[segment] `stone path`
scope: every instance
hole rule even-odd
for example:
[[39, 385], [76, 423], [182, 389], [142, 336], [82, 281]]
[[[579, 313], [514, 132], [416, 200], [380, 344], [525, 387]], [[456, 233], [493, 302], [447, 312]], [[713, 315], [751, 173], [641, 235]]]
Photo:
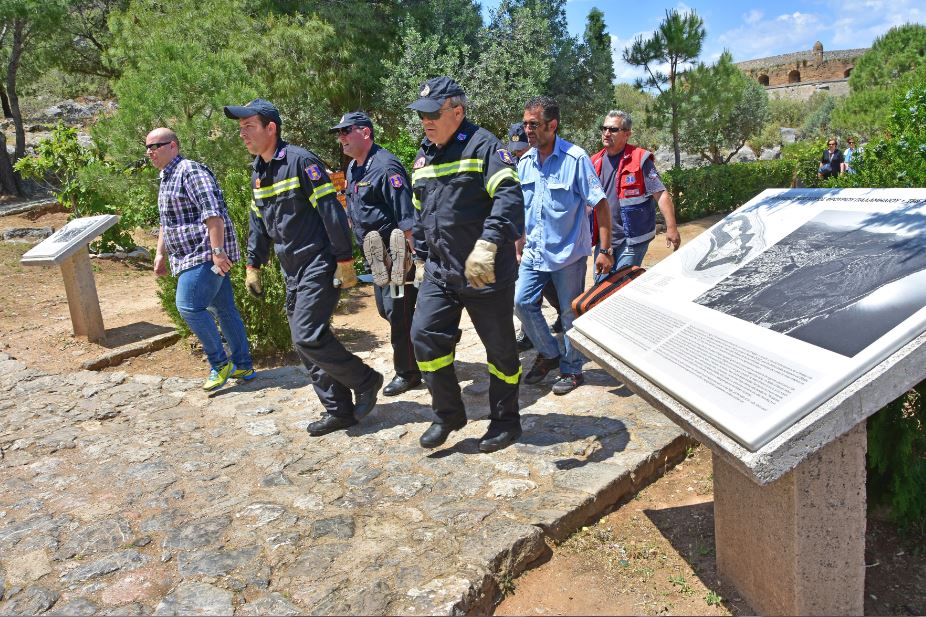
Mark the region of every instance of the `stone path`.
[[[483, 350], [470, 327], [457, 351], [457, 368], [472, 422], [435, 453], [420, 449], [416, 440], [432, 419], [427, 391], [421, 388], [394, 399], [382, 399], [374, 413], [349, 431], [312, 440], [303, 429], [322, 412], [301, 368], [267, 370], [251, 383], [229, 386], [207, 397], [194, 380], [88, 372], [46, 375], [0, 353], [0, 614], [132, 614], [431, 614], [490, 613], [509, 581], [547, 550], [545, 539], [561, 539], [682, 455], [688, 442], [679, 429], [592, 364], [587, 365], [587, 385], [564, 397], [555, 397], [547, 386], [521, 386], [524, 437], [516, 446], [488, 456], [477, 452], [476, 442], [485, 429], [487, 385]], [[362, 355], [387, 374], [388, 350], [381, 348]]]

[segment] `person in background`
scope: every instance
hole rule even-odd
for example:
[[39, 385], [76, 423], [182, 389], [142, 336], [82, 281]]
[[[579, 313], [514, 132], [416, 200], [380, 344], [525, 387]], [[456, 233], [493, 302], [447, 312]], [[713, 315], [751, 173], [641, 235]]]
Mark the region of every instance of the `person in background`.
[[844, 173], [851, 174], [855, 173], [851, 166], [852, 162], [858, 152], [856, 145], [855, 138], [851, 137], [848, 140], [848, 145], [843, 154], [843, 162], [841, 166], [841, 172]]
[[[200, 341], [211, 367], [210, 373], [203, 385], [205, 391], [217, 390], [230, 378], [252, 380], [255, 376], [245, 329], [234, 299], [229, 272], [240, 257], [235, 231], [228, 214], [223, 194], [210, 170], [203, 164], [184, 158], [179, 151], [179, 140], [172, 130], [162, 127], [150, 131], [145, 140], [146, 155], [160, 172], [158, 199], [160, 226], [153, 270], [158, 277], [168, 275], [167, 264], [178, 279], [175, 302], [180, 315]], [[231, 352], [229, 360], [211, 311], [215, 313]]]
[[827, 148], [822, 154], [818, 171], [818, 177], [822, 179], [835, 178], [839, 176], [844, 161], [842, 152], [838, 150], [838, 143], [836, 137], [830, 137], [827, 143]]

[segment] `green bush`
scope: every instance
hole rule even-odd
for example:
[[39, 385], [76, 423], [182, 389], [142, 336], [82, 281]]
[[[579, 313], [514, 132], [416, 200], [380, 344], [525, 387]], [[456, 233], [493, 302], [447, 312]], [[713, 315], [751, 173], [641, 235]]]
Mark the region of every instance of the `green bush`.
[[748, 201], [766, 188], [785, 188], [791, 185], [794, 165], [789, 161], [758, 161], [747, 163], [738, 163], [690, 169], [672, 169], [662, 174], [663, 181], [673, 197], [679, 222], [688, 221], [711, 214], [731, 212]]
[[[285, 285], [282, 274], [274, 256], [261, 270], [264, 293], [261, 298], [255, 298], [246, 291], [245, 257], [249, 225], [249, 211], [252, 198], [250, 188], [250, 177], [248, 171], [230, 171], [221, 182], [230, 216], [236, 231], [243, 258], [230, 272], [235, 299], [245, 327], [252, 353], [256, 356], [290, 350], [292, 346], [289, 327], [285, 309]], [[183, 336], [188, 336], [190, 332], [175, 306], [177, 280], [175, 276], [160, 278], [158, 295], [164, 308]]]
[[822, 155], [827, 148], [826, 143], [826, 137], [818, 139], [799, 141], [782, 148], [782, 160], [787, 161], [792, 165], [799, 186], [813, 188], [832, 184], [834, 180], [821, 180], [818, 176], [818, 172]]

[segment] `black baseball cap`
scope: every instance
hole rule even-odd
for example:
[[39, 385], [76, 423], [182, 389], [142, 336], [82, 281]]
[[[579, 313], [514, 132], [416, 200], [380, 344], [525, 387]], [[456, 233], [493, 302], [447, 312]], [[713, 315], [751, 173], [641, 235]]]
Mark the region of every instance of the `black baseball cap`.
[[266, 119], [275, 122], [279, 128], [282, 124], [279, 112], [275, 106], [267, 100], [261, 99], [255, 99], [242, 106], [224, 106], [224, 114], [231, 119], [239, 119], [260, 115]]
[[410, 109], [423, 112], [435, 112], [439, 110], [445, 100], [451, 97], [464, 95], [465, 93], [461, 86], [450, 77], [442, 76], [427, 80], [421, 87], [419, 91], [419, 98], [407, 106]]
[[511, 124], [508, 134], [508, 140], [507, 149], [510, 151], [519, 151], [528, 149], [530, 145], [523, 127], [523, 123], [519, 122]]
[[329, 132], [333, 132], [343, 128], [347, 128], [353, 126], [365, 126], [372, 129], [373, 125], [372, 121], [367, 114], [358, 111], [356, 112], [348, 112], [342, 116], [339, 123], [329, 129]]

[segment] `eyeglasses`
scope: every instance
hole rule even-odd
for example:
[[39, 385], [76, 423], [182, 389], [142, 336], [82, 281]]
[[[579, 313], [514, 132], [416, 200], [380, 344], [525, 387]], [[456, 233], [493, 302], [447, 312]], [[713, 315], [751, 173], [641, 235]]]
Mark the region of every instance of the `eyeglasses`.
[[445, 111], [452, 109], [452, 107], [448, 107], [444, 108], [442, 108], [434, 112], [429, 112], [417, 111], [419, 119], [423, 120], [427, 120], [434, 121], [439, 120]]
[[849, 140], [848, 143], [849, 145], [853, 145], [856, 143], [852, 140]]
[[335, 133], [340, 136], [345, 136], [351, 133], [358, 126], [353, 125], [351, 126], [338, 129], [335, 130]]
[[524, 121], [522, 125], [524, 129], [536, 130], [538, 128], [547, 124], [546, 122]]
[[628, 129], [616, 127], [601, 126], [600, 129], [601, 133], [607, 132], [613, 134], [620, 132], [630, 131]]
[[151, 151], [156, 150], [161, 147], [169, 144], [172, 142], [160, 142], [149, 144], [145, 144], [145, 151]]

